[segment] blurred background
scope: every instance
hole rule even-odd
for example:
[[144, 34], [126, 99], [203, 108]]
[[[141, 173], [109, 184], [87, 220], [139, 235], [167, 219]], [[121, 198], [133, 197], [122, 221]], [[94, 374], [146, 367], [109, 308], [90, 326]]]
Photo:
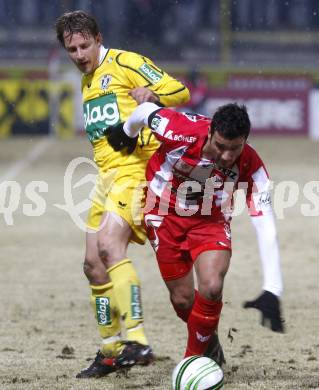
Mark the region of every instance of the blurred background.
[[83, 134], [80, 88], [80, 76], [56, 41], [54, 29], [55, 19], [64, 12], [81, 8], [96, 17], [104, 37], [105, 46], [140, 52], [186, 83], [191, 90], [192, 100], [185, 109], [211, 115], [217, 106], [231, 100], [246, 103], [253, 120], [253, 130], [255, 134], [288, 135], [319, 138], [317, 111], [319, 104], [317, 89], [319, 81], [319, 2], [314, 0], [54, 0], [0, 0], [0, 138], [20, 134], [56, 134], [61, 137], [71, 137], [75, 134]]

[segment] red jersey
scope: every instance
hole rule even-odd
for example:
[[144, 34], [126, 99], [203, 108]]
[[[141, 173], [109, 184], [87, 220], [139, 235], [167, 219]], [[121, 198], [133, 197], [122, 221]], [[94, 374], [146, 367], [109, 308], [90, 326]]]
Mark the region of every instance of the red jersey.
[[161, 146], [150, 159], [147, 167], [146, 176], [149, 186], [147, 207], [149, 212], [152, 206], [152, 212], [162, 215], [169, 213], [174, 213], [187, 216], [197, 214], [212, 216], [217, 222], [229, 221], [233, 210], [233, 197], [235, 189], [242, 188], [246, 193], [246, 201], [251, 215], [263, 215], [267, 210], [271, 210], [269, 190], [269, 181], [268, 174], [261, 159], [256, 152], [250, 145], [246, 144], [241, 154], [237, 159], [231, 169], [220, 168], [214, 161], [206, 159], [201, 156], [203, 147], [207, 140], [211, 119], [195, 114], [180, 113], [166, 108], [157, 111], [149, 117], [149, 125], [155, 135], [161, 142]]

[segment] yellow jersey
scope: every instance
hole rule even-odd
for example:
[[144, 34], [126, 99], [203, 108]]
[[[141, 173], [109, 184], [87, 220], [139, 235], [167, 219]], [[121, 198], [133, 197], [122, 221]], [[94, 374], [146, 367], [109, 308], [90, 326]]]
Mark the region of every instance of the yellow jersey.
[[84, 119], [86, 133], [94, 148], [94, 157], [98, 167], [104, 171], [114, 167], [135, 164], [138, 159], [148, 159], [158, 146], [158, 142], [152, 135], [151, 131], [147, 128], [143, 129], [140, 134], [138, 146], [130, 159], [122, 152], [115, 152], [107, 142], [104, 133], [105, 129], [120, 122], [124, 122], [137, 106], [137, 102], [129, 95], [130, 90], [139, 87], [145, 87], [157, 94], [163, 106], [173, 106], [182, 104], [189, 100], [189, 91], [182, 83], [170, 76], [158, 67], [149, 59], [141, 55], [131, 52], [115, 49], [106, 49], [101, 46], [99, 65], [92, 74], [83, 75], [82, 84]]

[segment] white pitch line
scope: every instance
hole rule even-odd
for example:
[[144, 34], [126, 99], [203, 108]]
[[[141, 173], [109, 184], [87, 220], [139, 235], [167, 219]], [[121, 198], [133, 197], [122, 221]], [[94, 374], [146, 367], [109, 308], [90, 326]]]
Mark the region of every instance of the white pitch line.
[[53, 138], [46, 138], [38, 142], [30, 151], [25, 157], [21, 159], [14, 163], [0, 179], [0, 183], [12, 180], [18, 176], [20, 172], [24, 170], [41, 156], [53, 142]]

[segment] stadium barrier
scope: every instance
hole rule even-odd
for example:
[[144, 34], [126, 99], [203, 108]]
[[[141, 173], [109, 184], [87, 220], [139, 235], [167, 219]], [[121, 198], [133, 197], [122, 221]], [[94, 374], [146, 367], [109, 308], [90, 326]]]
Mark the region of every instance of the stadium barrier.
[[[186, 71], [175, 75], [189, 86], [192, 97], [191, 102], [180, 110], [187, 111], [194, 111], [205, 115], [212, 116], [217, 107], [228, 102], [234, 101], [246, 105], [252, 120], [252, 135], [269, 135], [308, 136], [313, 139], [319, 139], [319, 113], [317, 109], [319, 102], [319, 90], [315, 88], [313, 78], [294, 74], [286, 74], [274, 73], [270, 74], [244, 73], [230, 72], [225, 74], [224, 82], [217, 86], [212, 84], [211, 80], [216, 76], [214, 72], [199, 72], [199, 81], [191, 80]], [[12, 135], [22, 134], [26, 135], [49, 134], [64, 138], [79, 134], [84, 135], [83, 122], [83, 111], [80, 87], [81, 80], [79, 72], [69, 70], [63, 73], [62, 82], [57, 76], [61, 77], [60, 73], [50, 79], [47, 75], [25, 74], [15, 79], [9, 77], [0, 79], [0, 138]]]
[[[310, 77], [278, 75], [238, 74], [229, 74], [226, 83], [221, 87], [211, 87], [206, 90], [206, 97], [202, 101], [200, 109], [202, 113], [208, 116], [212, 116], [217, 108], [221, 105], [231, 102], [235, 102], [246, 105], [252, 121], [252, 135], [286, 135], [290, 136], [310, 134], [310, 122], [311, 112], [314, 104], [310, 105], [310, 98], [313, 88], [313, 83]], [[194, 91], [196, 94], [196, 87]]]
[[74, 136], [74, 94], [72, 84], [65, 82], [56, 82], [45, 80], [40, 80], [2, 79], [0, 82], [0, 138], [18, 134], [37, 135], [54, 134], [63, 138]]

